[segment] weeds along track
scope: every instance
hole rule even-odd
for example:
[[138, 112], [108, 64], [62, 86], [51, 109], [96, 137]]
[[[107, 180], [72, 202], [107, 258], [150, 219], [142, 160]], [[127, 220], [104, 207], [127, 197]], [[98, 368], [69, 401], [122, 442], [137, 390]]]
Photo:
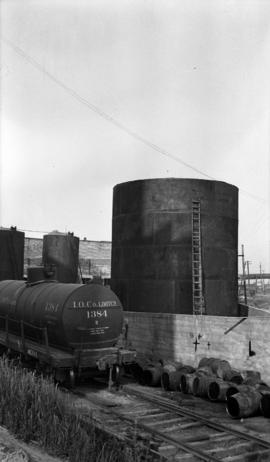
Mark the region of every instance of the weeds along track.
[[[116, 408], [122, 408], [127, 404], [125, 394], [120, 393], [102, 392], [101, 396], [97, 394], [90, 388], [78, 388], [69, 391], [71, 398], [72, 406], [76, 406], [82, 423], [87, 426], [93, 424], [104, 433], [114, 438], [127, 445], [130, 449], [130, 455], [136, 456], [129, 460], [144, 461], [154, 461], [167, 460], [155, 449], [159, 447], [159, 441], [155, 442], [150, 432], [138, 431], [134, 421], [127, 418], [116, 410]], [[133, 407], [137, 399], [133, 400]], [[130, 400], [128, 400], [128, 407], [130, 404]]]
[[90, 393], [86, 395], [79, 393], [81, 397], [99, 408], [99, 419], [94, 418], [100, 428], [116, 436], [130, 444], [133, 440], [143, 448], [150, 447], [149, 453], [158, 460], [164, 460], [190, 462], [194, 461], [231, 462], [270, 461], [270, 442], [223, 424], [217, 423], [212, 419], [208, 419], [193, 411], [182, 407], [169, 399], [156, 395], [150, 388], [149, 391], [133, 385], [126, 385], [121, 393], [117, 394], [119, 402], [105, 402]]

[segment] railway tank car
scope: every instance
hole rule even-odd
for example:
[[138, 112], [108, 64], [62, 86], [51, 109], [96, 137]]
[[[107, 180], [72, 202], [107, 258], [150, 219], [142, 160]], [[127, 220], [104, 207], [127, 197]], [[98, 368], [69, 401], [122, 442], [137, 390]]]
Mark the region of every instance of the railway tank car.
[[63, 381], [68, 377], [73, 380], [74, 375], [80, 375], [108, 369], [133, 361], [135, 352], [119, 349], [116, 345], [122, 331], [123, 315], [123, 310], [120, 300], [109, 288], [98, 284], [68, 284], [49, 281], [28, 282], [15, 280], [0, 281], [0, 344], [4, 347], [31, 357], [50, 368], [58, 380]]

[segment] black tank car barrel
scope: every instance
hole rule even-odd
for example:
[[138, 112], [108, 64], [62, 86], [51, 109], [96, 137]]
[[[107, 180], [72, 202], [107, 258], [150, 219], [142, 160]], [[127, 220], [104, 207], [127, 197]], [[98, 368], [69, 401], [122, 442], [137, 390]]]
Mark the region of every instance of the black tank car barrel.
[[0, 281], [0, 344], [5, 347], [31, 356], [56, 368], [77, 369], [80, 373], [82, 369], [95, 368], [99, 370], [104, 370], [116, 364], [133, 361], [136, 355], [129, 351], [121, 350], [115, 346], [122, 331], [123, 315], [123, 309], [120, 301], [111, 289], [98, 284], [68, 284], [49, 281], [47, 282], [42, 281], [31, 284], [22, 281], [12, 280]]

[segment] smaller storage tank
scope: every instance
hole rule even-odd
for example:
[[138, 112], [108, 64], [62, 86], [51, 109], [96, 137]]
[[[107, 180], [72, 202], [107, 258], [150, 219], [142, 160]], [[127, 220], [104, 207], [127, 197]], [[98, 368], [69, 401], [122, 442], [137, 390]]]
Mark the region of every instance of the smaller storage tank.
[[10, 279], [14, 279], [19, 280], [23, 279], [24, 255], [24, 243], [25, 235], [23, 232], [17, 231], [16, 227], [11, 227], [10, 229], [6, 228], [0, 228], [0, 280]]
[[56, 268], [56, 278], [59, 282], [72, 283], [77, 282], [78, 276], [79, 247], [79, 238], [72, 233], [61, 233], [57, 231], [53, 231], [53, 232], [43, 236], [43, 265], [47, 267], [54, 264]]

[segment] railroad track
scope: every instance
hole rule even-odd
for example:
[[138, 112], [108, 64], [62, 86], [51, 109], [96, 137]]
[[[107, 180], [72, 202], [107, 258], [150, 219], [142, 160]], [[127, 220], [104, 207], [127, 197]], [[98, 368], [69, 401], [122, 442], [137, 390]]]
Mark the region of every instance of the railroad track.
[[[174, 403], [167, 399], [156, 395], [151, 391], [128, 385], [124, 387], [122, 396], [128, 396], [129, 400], [128, 405], [115, 405], [107, 406], [104, 427], [109, 426], [111, 432], [115, 434], [114, 427], [117, 434], [122, 436], [122, 439], [130, 439], [132, 434], [136, 433], [136, 438], [145, 446], [149, 443], [151, 452], [155, 457], [163, 460], [189, 462], [198, 461], [221, 462], [241, 462], [270, 461], [270, 442], [227, 426], [208, 419], [193, 411], [185, 409], [178, 404]], [[92, 402], [90, 393], [86, 398]], [[97, 406], [96, 398], [93, 398], [93, 402]]]

